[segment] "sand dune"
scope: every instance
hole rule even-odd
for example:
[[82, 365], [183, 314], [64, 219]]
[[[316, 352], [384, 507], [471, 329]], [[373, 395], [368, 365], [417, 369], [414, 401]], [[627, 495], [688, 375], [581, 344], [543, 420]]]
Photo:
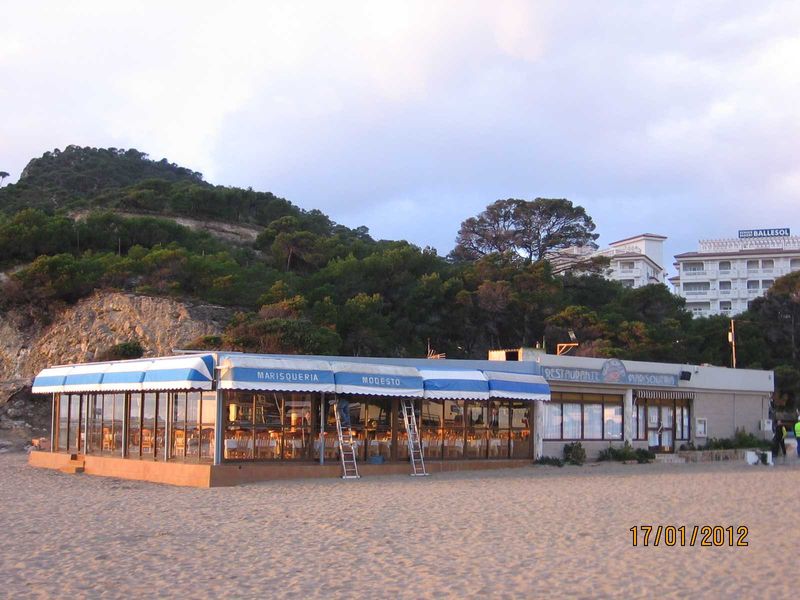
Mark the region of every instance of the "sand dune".
[[[721, 597], [789, 595], [793, 587], [800, 466], [752, 467], [722, 463], [694, 465], [609, 465], [440, 474], [423, 480], [401, 476], [365, 478], [359, 481], [311, 480], [252, 484], [233, 488], [195, 489], [61, 473], [27, 467], [24, 455], [0, 455], [0, 595], [8, 597], [129, 597], [137, 595], [245, 598], [258, 597], [379, 597], [432, 598], [487, 595], [504, 598], [562, 595], [585, 597], [677, 597], [692, 593], [714, 594]], [[640, 524], [749, 526], [748, 547], [632, 547], [629, 527]]]

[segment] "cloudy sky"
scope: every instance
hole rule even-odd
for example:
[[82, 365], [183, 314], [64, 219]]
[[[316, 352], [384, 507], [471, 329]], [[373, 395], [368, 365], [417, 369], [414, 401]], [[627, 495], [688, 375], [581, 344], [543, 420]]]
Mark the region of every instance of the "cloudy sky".
[[667, 269], [674, 253], [696, 249], [698, 239], [735, 236], [738, 228], [788, 227], [800, 233], [800, 2], [588, 2], [257, 2], [31, 2], [5, 2], [0, 21], [0, 166], [15, 181], [28, 159], [67, 145], [132, 147], [201, 171], [210, 182], [272, 191], [307, 209], [319, 208], [347, 226], [367, 225], [377, 238], [402, 238], [449, 253], [461, 221], [500, 198], [564, 197], [585, 206], [596, 222], [601, 244], [646, 231], [667, 235]]

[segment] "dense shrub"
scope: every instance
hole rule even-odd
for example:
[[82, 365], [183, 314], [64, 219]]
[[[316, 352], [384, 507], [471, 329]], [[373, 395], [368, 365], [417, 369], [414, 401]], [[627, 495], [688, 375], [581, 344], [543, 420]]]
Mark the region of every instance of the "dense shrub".
[[98, 360], [105, 360], [109, 361], [134, 359], [142, 357], [144, 353], [144, 348], [138, 340], [130, 340], [130, 341], [119, 343], [103, 351], [99, 352], [96, 358]]
[[737, 429], [733, 438], [713, 438], [709, 439], [706, 445], [700, 449], [707, 450], [724, 450], [731, 449], [754, 448], [770, 449], [772, 445], [770, 441], [760, 439], [756, 436], [746, 432], [742, 429]]
[[563, 451], [564, 459], [568, 464], [581, 465], [586, 461], [586, 452], [581, 443], [579, 442], [572, 442], [565, 445]]
[[601, 451], [598, 456], [598, 461], [627, 461], [636, 459], [636, 454], [634, 450], [628, 442], [625, 442], [621, 448], [615, 447], [610, 445], [607, 449]]
[[534, 461], [535, 464], [551, 466], [562, 467], [564, 466], [564, 461], [558, 457], [544, 456]]

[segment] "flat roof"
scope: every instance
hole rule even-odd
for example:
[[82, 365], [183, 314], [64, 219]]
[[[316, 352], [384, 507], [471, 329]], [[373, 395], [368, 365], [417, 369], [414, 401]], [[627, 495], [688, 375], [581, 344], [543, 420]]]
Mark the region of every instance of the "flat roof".
[[650, 257], [647, 255], [642, 253], [626, 252], [622, 252], [624, 253], [615, 254], [608, 256], [609, 260], [623, 259], [628, 258], [638, 258], [647, 261], [652, 265], [661, 270], [664, 269]]
[[750, 256], [755, 255], [800, 255], [800, 249], [762, 248], [764, 249], [746, 249], [729, 251], [711, 252], [688, 252], [675, 255], [675, 259], [684, 258], [722, 257]]
[[609, 244], [610, 246], [639, 239], [647, 238], [659, 240], [664, 240], [668, 239], [667, 237], [659, 234], [647, 233], [643, 233], [616, 241]]
[[[407, 366], [426, 369], [471, 369], [541, 375], [554, 384], [597, 385], [615, 385], [619, 387], [658, 387], [690, 391], [712, 390], [754, 392], [769, 394], [774, 391], [774, 377], [772, 371], [745, 369], [735, 369], [713, 366], [569, 356], [559, 356], [528, 348], [521, 348], [529, 352], [532, 359], [520, 361], [496, 361], [484, 359], [445, 359], [301, 355], [273, 354], [259, 354], [219, 351], [178, 351], [176, 355], [190, 356], [194, 354], [215, 356], [217, 364], [227, 356], [244, 356], [270, 358], [321, 360], [335, 363], [339, 362]], [[595, 378], [579, 379], [589, 371], [600, 373], [620, 366], [633, 375], [636, 383], [602, 380]], [[577, 376], [570, 380], [549, 378], [545, 368], [573, 369]], [[693, 375], [689, 381], [679, 379], [680, 373], [688, 370]], [[105, 363], [131, 361], [105, 361]], [[138, 360], [153, 360], [151, 357]]]

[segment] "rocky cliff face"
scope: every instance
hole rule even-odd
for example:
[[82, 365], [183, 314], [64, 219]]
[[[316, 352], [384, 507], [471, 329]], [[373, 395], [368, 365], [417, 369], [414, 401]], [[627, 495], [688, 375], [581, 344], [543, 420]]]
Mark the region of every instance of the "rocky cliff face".
[[119, 343], [136, 340], [144, 347], [146, 356], [167, 355], [199, 336], [220, 334], [232, 314], [230, 309], [215, 306], [189, 303], [171, 299], [130, 294], [99, 292], [52, 316], [51, 324], [44, 326], [33, 323], [23, 315], [14, 313], [0, 314], [0, 451], [11, 442], [18, 444], [49, 423], [49, 412], [38, 405], [42, 401], [31, 400], [25, 389], [40, 369], [59, 364], [93, 361], [101, 353]]

